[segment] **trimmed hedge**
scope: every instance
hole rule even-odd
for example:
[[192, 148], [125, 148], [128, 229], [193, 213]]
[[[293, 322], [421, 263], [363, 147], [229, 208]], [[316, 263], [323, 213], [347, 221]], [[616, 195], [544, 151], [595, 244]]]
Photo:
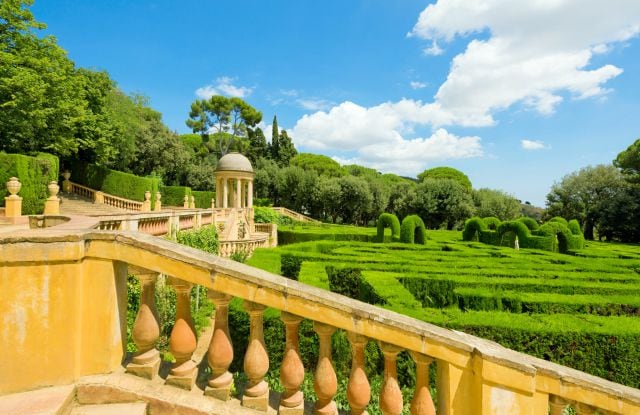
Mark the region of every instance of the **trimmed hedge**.
[[411, 244], [415, 243], [420, 244], [425, 244], [427, 239], [426, 234], [426, 229], [424, 223], [421, 218], [417, 215], [409, 215], [403, 219], [401, 226], [400, 237], [400, 242]]
[[515, 242], [510, 240], [505, 242], [506, 233], [512, 232], [518, 237], [519, 245], [525, 247], [530, 234], [529, 228], [523, 223], [519, 221], [505, 221], [500, 224], [497, 229], [497, 233], [499, 237], [500, 241], [500, 245], [513, 247]]
[[44, 203], [48, 195], [47, 185], [51, 181], [57, 181], [59, 173], [59, 161], [56, 156], [44, 153], [38, 153], [34, 156], [30, 156], [19, 154], [9, 154], [0, 152], [0, 184], [4, 189], [5, 196], [0, 197], [0, 206], [4, 206], [5, 202], [4, 197], [9, 195], [5, 185], [10, 177], [17, 177], [23, 186], [17, 195], [23, 198], [22, 203], [22, 214], [27, 215], [43, 213], [44, 207]]
[[572, 235], [583, 235], [583, 233], [580, 224], [576, 219], [573, 219], [568, 222], [568, 228]]
[[203, 209], [211, 208], [211, 200], [214, 199], [215, 201], [215, 192], [211, 191], [198, 191], [192, 190], [191, 193], [195, 200], [195, 207], [198, 208], [205, 208]]
[[519, 217], [521, 218], [516, 219], [526, 225], [529, 230], [532, 231], [537, 230], [539, 227], [539, 223], [538, 225], [537, 221], [532, 218], [528, 217]]
[[486, 223], [482, 218], [478, 217], [474, 217], [467, 220], [464, 227], [462, 234], [463, 241], [481, 241], [482, 232], [487, 231], [488, 227]]
[[72, 181], [102, 192], [123, 198], [142, 202], [146, 191], [151, 191], [151, 207], [155, 207], [155, 194], [159, 189], [160, 179], [155, 177], [142, 177], [131, 174], [113, 170], [107, 168], [78, 161], [71, 164], [70, 169], [72, 173], [71, 180]]
[[562, 217], [556, 216], [549, 220], [548, 222], [556, 222], [561, 224], [565, 226], [568, 226], [568, 221]]
[[497, 230], [497, 227], [500, 225], [501, 221], [496, 217], [486, 217], [482, 219], [486, 225], [489, 230]]
[[332, 265], [327, 265], [325, 269], [328, 279], [330, 291], [358, 300], [372, 304], [385, 304], [384, 299], [377, 294], [375, 290], [362, 276], [361, 269], [350, 267], [336, 267]]
[[392, 242], [398, 242], [400, 239], [400, 233], [401, 227], [400, 222], [397, 216], [393, 214], [388, 213], [384, 213], [379, 216], [377, 223], [377, 231], [376, 242], [384, 242], [384, 231], [387, 226], [391, 229], [391, 238]]
[[186, 195], [190, 197], [192, 194], [191, 188], [184, 186], [163, 186], [160, 191], [162, 195], [162, 200], [163, 206], [171, 206], [182, 207], [184, 204], [184, 196]]
[[303, 262], [301, 258], [292, 254], [285, 253], [281, 255], [280, 261], [281, 263], [280, 271], [282, 275], [290, 279], [298, 281], [299, 276], [301, 267]]

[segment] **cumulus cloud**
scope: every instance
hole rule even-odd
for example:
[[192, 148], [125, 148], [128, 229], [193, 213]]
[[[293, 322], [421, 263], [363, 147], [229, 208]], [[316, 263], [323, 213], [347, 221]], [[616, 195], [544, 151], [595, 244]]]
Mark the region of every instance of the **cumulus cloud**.
[[[602, 85], [622, 73], [622, 69], [609, 64], [596, 68], [588, 68], [593, 54], [606, 53], [612, 45], [635, 36], [640, 30], [640, 3], [636, 0], [614, 0], [604, 3], [598, 0], [557, 0], [520, 2], [509, 0], [440, 0], [424, 9], [410, 35], [430, 40], [435, 47], [438, 41], [450, 42], [455, 38], [477, 37], [469, 42], [465, 51], [454, 58], [449, 75], [436, 94], [435, 101], [456, 120], [466, 120], [466, 124], [483, 125], [494, 122], [493, 113], [508, 108], [516, 103], [522, 103], [544, 114], [550, 114], [563, 99], [561, 94], [565, 92], [579, 99], [601, 95], [609, 91]], [[485, 39], [476, 38], [486, 33], [490, 35]]]
[[547, 149], [551, 148], [542, 141], [538, 140], [532, 140], [524, 139], [522, 140], [521, 141], [521, 146], [524, 150], [531, 151]]
[[331, 102], [323, 99], [311, 98], [301, 98], [296, 100], [296, 103], [302, 108], [306, 110], [312, 111], [316, 111], [325, 110], [331, 107], [334, 104]]
[[428, 84], [423, 82], [417, 81], [411, 81], [410, 83], [410, 87], [415, 90], [417, 90], [425, 88], [427, 85]]
[[203, 99], [208, 99], [214, 95], [224, 95], [233, 97], [244, 98], [248, 96], [253, 92], [253, 88], [233, 85], [236, 80], [237, 79], [226, 76], [216, 78], [215, 84], [211, 84], [197, 89], [194, 94]]

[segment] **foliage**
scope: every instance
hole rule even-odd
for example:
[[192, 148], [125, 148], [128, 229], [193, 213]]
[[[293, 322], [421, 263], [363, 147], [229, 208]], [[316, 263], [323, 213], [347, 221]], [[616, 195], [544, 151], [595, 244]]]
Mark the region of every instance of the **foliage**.
[[391, 231], [391, 241], [396, 242], [400, 240], [400, 222], [397, 216], [392, 214], [384, 213], [379, 216], [377, 223], [377, 231], [376, 242], [384, 242], [384, 228], [389, 227]]
[[[523, 223], [531, 231], [538, 230], [539, 226], [538, 222], [533, 219], [529, 217], [521, 217], [517, 219], [517, 220]], [[580, 228], [578, 223], [578, 232]], [[576, 224], [578, 222], [574, 220]]]
[[180, 207], [184, 206], [184, 199], [185, 195], [190, 197], [192, 195], [192, 191], [189, 187], [183, 186], [161, 186], [160, 191], [162, 196], [161, 200], [164, 206], [173, 206]]
[[340, 214], [345, 222], [354, 223], [358, 224], [363, 223], [363, 219], [366, 213], [371, 209], [373, 201], [373, 197], [366, 179], [354, 176], [345, 176], [337, 179], [341, 189], [340, 194]]
[[211, 208], [212, 202], [216, 197], [216, 193], [212, 191], [200, 191], [192, 190], [191, 193], [194, 198], [196, 208], [202, 208], [206, 209]]
[[198, 229], [183, 231], [179, 231], [177, 234], [177, 242], [210, 253], [217, 254], [219, 246], [218, 238], [215, 226], [204, 226]]
[[300, 167], [306, 170], [314, 170], [319, 176], [336, 177], [342, 177], [345, 173], [339, 163], [327, 156], [318, 154], [304, 153], [300, 153], [291, 159], [290, 165]]
[[482, 232], [489, 229], [485, 221], [481, 218], [477, 217], [474, 217], [467, 220], [464, 227], [462, 234], [462, 241], [479, 241], [480, 236]]
[[[58, 180], [59, 161], [57, 157], [49, 154], [39, 153], [34, 156], [29, 156], [17, 154], [7, 154], [0, 151], [0, 184], [5, 190], [6, 195], [10, 194], [6, 190], [5, 183], [12, 177], [17, 177], [22, 185], [20, 190], [18, 196], [22, 197], [22, 213], [28, 215], [42, 213], [44, 208], [44, 203], [48, 195], [47, 186], [50, 181]], [[4, 194], [0, 199], [0, 207], [5, 205]]]
[[247, 252], [243, 251], [235, 251], [230, 257], [231, 260], [242, 263], [245, 263], [248, 258], [249, 254]]
[[473, 209], [473, 203], [469, 191], [457, 181], [447, 178], [435, 179], [427, 177], [416, 187], [416, 203], [414, 212], [424, 219], [426, 225], [431, 229], [443, 228], [450, 229], [454, 229], [463, 223], [467, 218], [471, 216]]
[[488, 229], [493, 230], [497, 230], [497, 228], [501, 222], [498, 218], [494, 217], [484, 217], [482, 220], [486, 225]]
[[278, 150], [275, 156], [276, 162], [281, 166], [289, 166], [291, 159], [297, 155], [297, 151], [293, 143], [286, 130], [282, 129], [278, 140], [279, 146]]
[[419, 216], [415, 215], [409, 215], [403, 219], [401, 226], [400, 233], [400, 241], [404, 243], [412, 244], [414, 243], [422, 245], [426, 243], [426, 239], [427, 239], [425, 226], [422, 220]]
[[620, 168], [626, 179], [634, 183], [640, 183], [640, 139], [638, 139], [626, 149], [617, 155], [616, 159], [613, 162], [614, 166]]
[[289, 279], [298, 280], [299, 275], [302, 262], [302, 258], [291, 254], [281, 254], [281, 274]]
[[427, 179], [432, 179], [437, 180], [448, 179], [453, 180], [457, 182], [468, 191], [471, 191], [472, 185], [467, 175], [460, 171], [456, 169], [449, 167], [435, 167], [437, 168], [428, 169], [424, 171], [418, 175], [419, 182], [423, 182]]
[[485, 217], [491, 216], [496, 217], [501, 220], [509, 220], [517, 218], [521, 213], [521, 209], [520, 202], [514, 197], [502, 191], [483, 188], [472, 191], [472, 195], [476, 216]]

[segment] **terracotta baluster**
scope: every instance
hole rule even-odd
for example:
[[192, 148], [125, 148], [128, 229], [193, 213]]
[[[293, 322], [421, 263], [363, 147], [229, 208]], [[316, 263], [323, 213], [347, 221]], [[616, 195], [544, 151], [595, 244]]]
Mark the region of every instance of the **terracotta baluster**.
[[209, 378], [205, 394], [225, 401], [230, 398], [230, 392], [233, 381], [233, 376], [228, 370], [233, 358], [233, 347], [229, 333], [228, 322], [228, 315], [229, 303], [232, 297], [228, 295], [209, 290], [207, 295], [214, 303], [216, 308], [215, 317], [214, 328], [208, 352], [208, 362], [212, 372]]
[[155, 300], [155, 284], [158, 273], [136, 274], [140, 282], [141, 286], [140, 303], [139, 309], [133, 326], [132, 335], [133, 340], [137, 347], [137, 351], [131, 362], [126, 366], [126, 371], [135, 375], [149, 379], [153, 379], [157, 376], [160, 363], [160, 358], [159, 351], [154, 347], [160, 333], [160, 328], [156, 317]]
[[411, 402], [411, 415], [435, 415], [435, 409], [430, 390], [429, 383], [429, 367], [433, 360], [432, 358], [423, 354], [411, 352], [411, 356], [416, 363], [416, 385], [413, 398]]
[[381, 410], [384, 415], [401, 415], [403, 406], [402, 394], [397, 379], [397, 355], [402, 349], [397, 346], [390, 344], [381, 342], [380, 344], [384, 357], [384, 378], [380, 393], [379, 404]]
[[192, 389], [197, 373], [196, 363], [190, 359], [196, 348], [196, 336], [193, 323], [190, 312], [190, 291], [192, 284], [172, 277], [169, 277], [169, 283], [175, 288], [176, 294], [176, 316], [175, 323], [170, 336], [169, 348], [175, 360], [169, 375], [167, 378], [167, 383], [186, 389]]
[[350, 406], [352, 415], [367, 414], [366, 408], [369, 403], [371, 394], [370, 389], [370, 385], [367, 378], [364, 367], [365, 361], [365, 354], [364, 352], [368, 339], [361, 335], [349, 331], [348, 337], [351, 344], [352, 354], [352, 365], [347, 390], [347, 396]]
[[250, 319], [250, 337], [244, 360], [244, 371], [248, 379], [248, 383], [242, 401], [242, 405], [256, 410], [265, 411], [268, 409], [268, 403], [269, 393], [268, 386], [264, 379], [269, 367], [269, 359], [264, 342], [263, 333], [263, 312], [266, 307], [262, 305], [244, 300], [244, 309], [249, 313]]
[[337, 407], [333, 399], [337, 391], [337, 378], [332, 364], [331, 347], [331, 337], [336, 328], [318, 322], [314, 322], [314, 329], [317, 333], [319, 337], [319, 358], [314, 377], [314, 389], [318, 398], [314, 407], [314, 414], [321, 415], [337, 415]]
[[298, 328], [303, 318], [286, 312], [281, 312], [281, 318], [286, 327], [286, 340], [284, 357], [281, 366], [281, 381], [285, 390], [281, 396], [280, 405], [278, 413], [281, 415], [302, 415], [304, 412], [304, 397], [300, 389], [304, 379], [304, 367], [299, 352], [299, 341]]
[[549, 402], [550, 410], [550, 415], [563, 415], [564, 411], [568, 404], [568, 402], [561, 398], [556, 396], [550, 396]]

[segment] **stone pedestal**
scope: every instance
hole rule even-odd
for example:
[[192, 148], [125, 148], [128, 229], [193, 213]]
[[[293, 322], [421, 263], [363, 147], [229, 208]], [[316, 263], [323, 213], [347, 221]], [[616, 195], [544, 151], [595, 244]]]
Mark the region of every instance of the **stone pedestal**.
[[22, 198], [16, 195], [11, 195], [13, 196], [5, 197], [5, 216], [9, 218], [17, 218], [22, 216]]

